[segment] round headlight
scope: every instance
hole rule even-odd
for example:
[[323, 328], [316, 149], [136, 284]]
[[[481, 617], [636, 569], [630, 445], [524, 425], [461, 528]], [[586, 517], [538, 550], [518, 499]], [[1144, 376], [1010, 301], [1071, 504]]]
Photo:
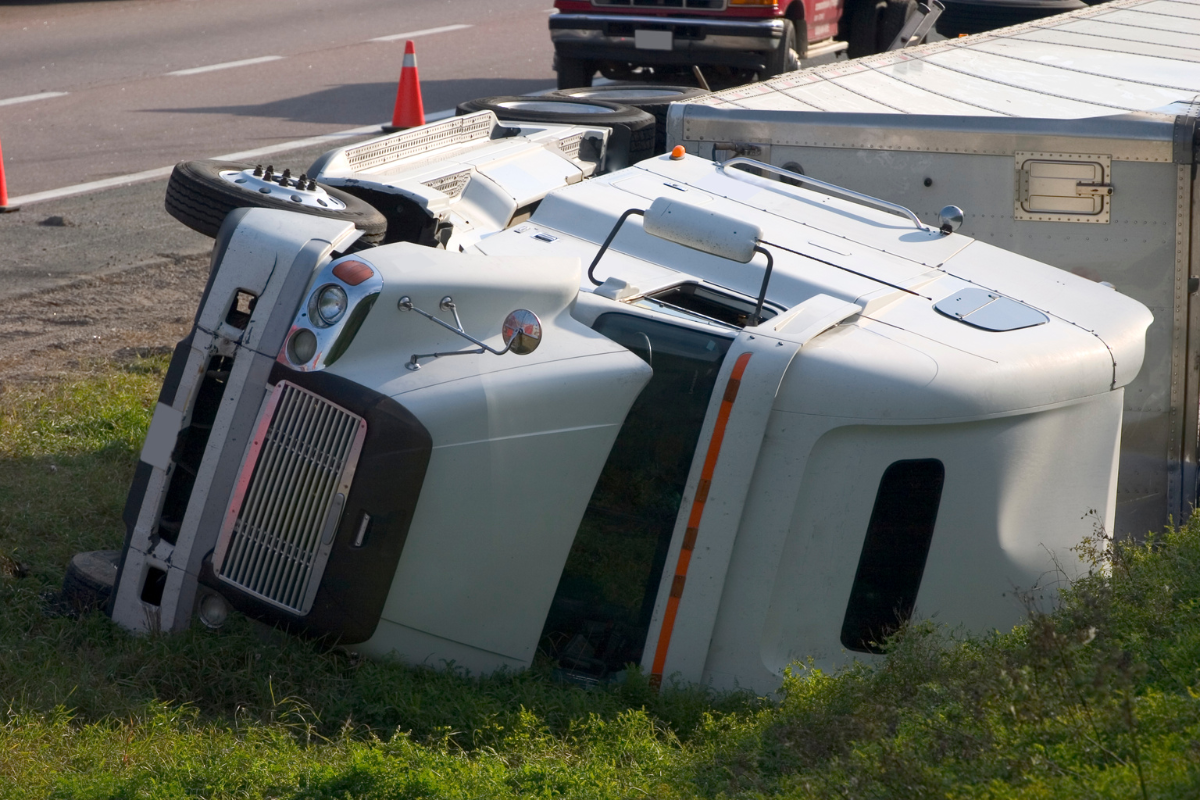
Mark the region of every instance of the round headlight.
[[302, 328], [295, 331], [287, 343], [287, 354], [290, 361], [297, 366], [301, 366], [310, 362], [315, 356], [318, 344], [315, 334], [310, 330]]
[[320, 321], [327, 325], [333, 325], [345, 314], [348, 304], [347, 294], [340, 286], [330, 285], [319, 290], [316, 301], [316, 310]]

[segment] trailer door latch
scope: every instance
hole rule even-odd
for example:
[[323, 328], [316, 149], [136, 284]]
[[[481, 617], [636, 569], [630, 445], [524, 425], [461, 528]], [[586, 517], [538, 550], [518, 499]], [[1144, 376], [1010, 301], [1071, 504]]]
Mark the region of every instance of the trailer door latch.
[[1081, 197], [1090, 196], [1111, 196], [1113, 192], [1113, 188], [1111, 184], [1096, 182], [1085, 182], [1081, 181], [1076, 183], [1076, 194]]
[[1015, 157], [1016, 177], [1016, 194], [1014, 206], [1014, 219], [1045, 222], [1071, 222], [1108, 223], [1114, 190], [1111, 180], [1111, 156], [1099, 154], [1079, 154], [1016, 152]]

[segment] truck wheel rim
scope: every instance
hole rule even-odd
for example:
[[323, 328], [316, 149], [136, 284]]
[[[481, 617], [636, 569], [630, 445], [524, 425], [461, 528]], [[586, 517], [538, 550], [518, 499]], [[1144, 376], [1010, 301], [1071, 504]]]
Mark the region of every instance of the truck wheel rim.
[[334, 210], [346, 210], [346, 204], [328, 193], [324, 188], [317, 186], [311, 189], [297, 187], [298, 179], [289, 179], [289, 186], [282, 186], [283, 176], [276, 176], [271, 180], [267, 180], [265, 176], [254, 176], [255, 170], [247, 168], [243, 170], [222, 170], [219, 174], [222, 179], [248, 192], [254, 192], [273, 198], [277, 201], [315, 209]]

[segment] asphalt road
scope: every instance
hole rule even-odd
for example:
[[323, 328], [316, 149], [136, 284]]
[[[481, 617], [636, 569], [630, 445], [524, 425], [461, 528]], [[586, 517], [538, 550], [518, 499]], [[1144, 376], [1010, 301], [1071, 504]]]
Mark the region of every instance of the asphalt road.
[[[466, 99], [493, 94], [521, 94], [554, 86], [547, 21], [551, 0], [99, 0], [76, 2], [0, 0], [0, 141], [10, 197], [21, 198], [112, 178], [117, 185], [104, 191], [26, 203], [18, 213], [0, 214], [0, 297], [10, 297], [61, 285], [82, 276], [124, 270], [134, 265], [161, 265], [207, 252], [211, 241], [169, 218], [162, 206], [166, 174], [175, 162], [278, 147], [285, 150], [261, 160], [305, 169], [320, 153], [365, 135], [313, 142], [300, 148], [290, 142], [376, 125], [391, 117], [405, 38], [415, 40], [426, 113], [447, 109]], [[156, 170], [158, 179], [129, 184], [121, 177]]]
[[16, 197], [166, 166], [181, 160], [211, 157], [381, 122], [391, 117], [405, 38], [415, 37], [426, 112], [449, 108], [464, 100], [491, 94], [520, 94], [554, 85], [547, 21], [551, 0], [119, 0], [60, 2], [6, 0], [0, 7], [0, 139], [10, 195]]

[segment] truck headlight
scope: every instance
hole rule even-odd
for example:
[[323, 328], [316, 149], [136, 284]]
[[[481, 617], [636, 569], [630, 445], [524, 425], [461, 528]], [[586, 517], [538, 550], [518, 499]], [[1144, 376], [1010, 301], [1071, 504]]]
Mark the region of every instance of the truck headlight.
[[316, 336], [312, 331], [305, 328], [300, 328], [294, 331], [287, 343], [287, 357], [295, 366], [301, 366], [310, 363], [316, 354], [318, 344]]
[[330, 284], [324, 287], [317, 293], [314, 304], [317, 320], [327, 326], [335, 324], [345, 315], [348, 305], [348, 299], [346, 291], [337, 285]]
[[312, 277], [304, 298], [296, 309], [291, 329], [277, 358], [280, 363], [302, 372], [319, 371], [332, 364], [346, 352], [383, 287], [382, 273], [362, 257], [355, 255], [332, 261], [318, 269]]

